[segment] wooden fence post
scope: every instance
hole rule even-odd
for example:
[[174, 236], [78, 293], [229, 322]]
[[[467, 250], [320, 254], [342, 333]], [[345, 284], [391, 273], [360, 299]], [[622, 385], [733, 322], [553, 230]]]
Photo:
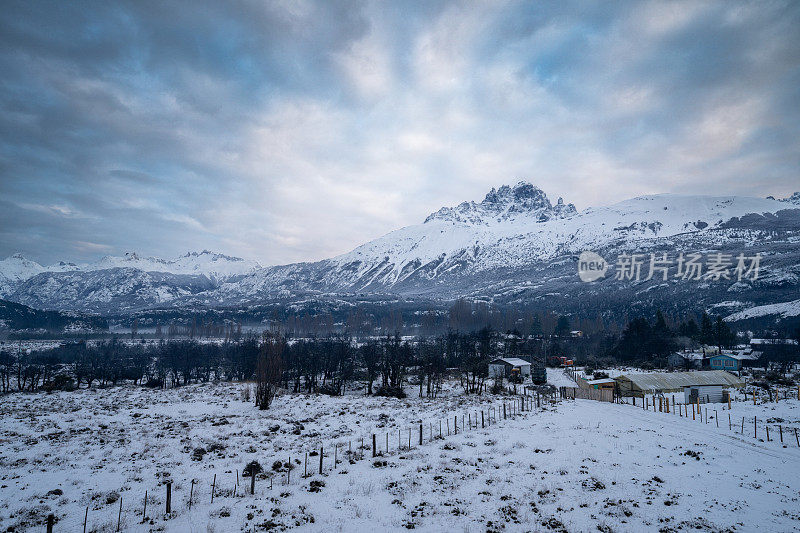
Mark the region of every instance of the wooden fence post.
[[53, 514], [49, 514], [47, 517], [46, 527], [47, 533], [53, 533], [54, 518], [55, 518]]
[[[142, 521], [143, 523], [146, 521], [146, 517], [147, 497], [147, 490], [145, 493], [143, 509], [143, 517]], [[85, 530], [86, 520], [85, 518], [84, 525], [84, 533], [85, 533]], [[86, 516], [88, 517], [88, 508], [87, 506]]]
[[[484, 413], [482, 409], [481, 412], [481, 427], [484, 428], [485, 428], [485, 424]], [[477, 426], [477, 423], [476, 424]]]
[[[319, 456], [320, 456], [319, 465], [319, 474], [321, 475], [323, 472], [323, 454], [324, 450], [323, 446], [321, 446]], [[363, 444], [362, 442], [362, 446], [363, 448]]]
[[254, 470], [252, 470], [251, 473], [251, 483], [250, 487], [251, 495], [254, 495], [255, 483], [256, 474]]
[[118, 516], [118, 521], [116, 531], [118, 532], [120, 531], [121, 519], [122, 506], [123, 498], [124, 497], [120, 496], [120, 502]]
[[715, 409], [714, 411], [716, 424], [717, 428], [719, 428], [719, 424], [717, 410]]
[[[214, 497], [215, 488], [216, 478], [216, 474], [214, 474], [214, 477], [212, 482], [211, 495], [211, 503], [213, 503]], [[237, 471], [237, 478], [238, 476], [238, 469]], [[235, 494], [235, 490], [234, 488], [234, 492]]]
[[[88, 517], [88, 513], [89, 507], [88, 505], [85, 512], [85, 516], [83, 526], [83, 533], [86, 533], [86, 529]], [[145, 512], [146, 510], [146, 494], [145, 496]], [[143, 511], [143, 517], [144, 517], [145, 513]], [[143, 518], [143, 522], [144, 522], [144, 518]]]
[[166, 513], [168, 516], [171, 512], [171, 500], [172, 484], [171, 482], [167, 482], [166, 487]]
[[308, 457], [308, 453], [306, 450], [305, 454], [304, 467], [304, 476], [302, 477], [307, 478], [308, 476], [307, 469]]
[[782, 428], [782, 427], [783, 426], [779, 425], [780, 438], [780, 442], [783, 443]]
[[372, 434], [372, 455], [374, 459], [377, 455], [376, 446], [376, 435], [374, 434]]
[[504, 419], [507, 419], [507, 415], [506, 404], [504, 401], [503, 406], [503, 411]]
[[419, 445], [422, 446], [423, 442], [423, 425], [424, 424], [420, 423], [419, 428]]
[[758, 439], [757, 438], [757, 418], [758, 417], [754, 416], [754, 438]]
[[193, 496], [193, 487], [195, 483], [195, 479], [192, 479], [191, 482], [190, 491], [190, 495], [188, 505], [189, 509], [191, 509]]

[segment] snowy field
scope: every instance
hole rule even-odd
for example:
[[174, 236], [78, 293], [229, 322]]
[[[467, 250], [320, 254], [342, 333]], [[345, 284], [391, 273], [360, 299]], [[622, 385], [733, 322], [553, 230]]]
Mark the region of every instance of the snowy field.
[[[465, 397], [454, 388], [438, 399], [408, 399], [280, 395], [270, 411], [258, 411], [242, 398], [244, 384], [205, 384], [164, 391], [125, 387], [47, 394], [12, 394], [2, 398], [0, 436], [0, 531], [42, 531], [46, 515], [53, 512], [58, 520], [53, 531], [81, 531], [88, 507], [87, 531], [116, 531], [118, 520], [123, 531], [211, 532], [234, 531], [374, 531], [413, 529], [424, 531], [800, 531], [800, 452], [791, 429], [799, 426], [800, 406], [796, 399], [755, 406], [735, 402], [731, 415], [782, 419], [785, 443], [728, 430], [726, 424], [707, 423], [623, 405], [584, 401], [564, 401], [503, 419], [503, 397]], [[249, 494], [250, 479], [241, 477], [244, 465], [256, 459], [268, 472], [257, 477], [254, 496]], [[461, 419], [484, 410], [487, 426], [463, 431]], [[172, 515], [165, 517], [165, 481], [172, 480]], [[453, 416], [458, 416], [459, 434], [447, 436], [447, 423], [452, 433]], [[318, 475], [320, 445], [325, 446], [323, 475]], [[373, 460], [370, 434], [375, 433], [379, 457]], [[303, 478], [306, 452], [316, 453], [308, 459], [308, 478]], [[145, 490], [148, 520], [141, 523]], [[287, 485], [286, 462], [291, 457], [293, 467]], [[419, 446], [419, 421], [423, 421], [423, 444]], [[211, 504], [211, 485], [216, 474], [215, 497]], [[488, 409], [497, 420], [488, 426]], [[441, 419], [444, 438], [438, 438]]]

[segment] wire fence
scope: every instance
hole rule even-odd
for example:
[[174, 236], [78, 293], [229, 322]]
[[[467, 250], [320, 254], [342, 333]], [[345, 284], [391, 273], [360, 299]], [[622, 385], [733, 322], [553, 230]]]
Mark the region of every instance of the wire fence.
[[286, 487], [309, 482], [309, 492], [318, 492], [323, 477], [336, 473], [346, 474], [345, 467], [365, 461], [374, 461], [373, 466], [385, 466], [385, 458], [424, 449], [428, 445], [462, 434], [482, 429], [502, 429], [505, 421], [535, 413], [559, 402], [561, 395], [520, 388], [521, 395], [504, 397], [497, 401], [440, 417], [422, 419], [407, 427], [389, 431], [379, 427], [345, 439], [337, 439], [282, 456], [272, 453], [272, 462], [260, 467], [247, 466], [228, 473], [224, 479], [215, 472], [204, 473], [202, 477], [180, 480], [166, 478], [159, 483], [157, 491], [147, 490], [137, 498], [132, 498], [129, 492], [120, 497], [113, 513], [107, 508], [99, 510], [87, 506], [81, 516], [48, 515], [45, 522], [46, 532], [61, 531], [105, 532], [122, 531], [146, 523], [155, 524], [157, 520], [171, 520], [191, 511], [192, 507], [204, 502], [212, 504], [216, 501], [259, 497], [267, 494], [271, 496]]

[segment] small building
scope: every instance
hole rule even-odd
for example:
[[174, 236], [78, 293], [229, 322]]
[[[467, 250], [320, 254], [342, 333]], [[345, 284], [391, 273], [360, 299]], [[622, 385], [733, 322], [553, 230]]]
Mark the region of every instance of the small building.
[[710, 356], [708, 360], [708, 367], [713, 370], [739, 371], [745, 366], [751, 366], [750, 363], [758, 360], [762, 354], [751, 349], [747, 349], [721, 353], [716, 355]]
[[676, 352], [668, 356], [667, 360], [668, 364], [671, 368], [686, 369], [701, 369], [703, 365], [703, 361], [706, 356], [704, 352], [694, 352], [684, 351], [682, 352]]
[[490, 362], [488, 366], [488, 371], [489, 377], [494, 378], [504, 377], [509, 378], [516, 374], [520, 376], [523, 380], [531, 374], [531, 364], [523, 359], [517, 358], [498, 358]]
[[589, 380], [586, 382], [590, 387], [590, 388], [602, 390], [614, 390], [616, 384], [616, 380], [612, 378], [603, 378], [601, 379]]
[[712, 370], [708, 371], [666, 372], [638, 373], [626, 374], [614, 378], [619, 386], [621, 396], [636, 396], [641, 397], [647, 394], [674, 392], [683, 392], [686, 387], [710, 386], [733, 387], [741, 387], [745, 384], [732, 373], [720, 370]]
[[761, 352], [767, 360], [782, 360], [786, 358], [792, 358], [800, 355], [800, 346], [797, 339], [770, 338], [764, 339], [754, 338], [750, 340], [750, 348], [755, 351]]
[[684, 387], [684, 403], [691, 404], [698, 403], [721, 403], [723, 400], [723, 385], [694, 385]]

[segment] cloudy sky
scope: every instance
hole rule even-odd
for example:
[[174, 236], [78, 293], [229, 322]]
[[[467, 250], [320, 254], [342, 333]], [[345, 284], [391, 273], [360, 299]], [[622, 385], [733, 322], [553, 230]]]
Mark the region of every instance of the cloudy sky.
[[417, 223], [437, 208], [483, 197], [489, 188], [525, 179], [581, 208], [611, 203], [642, 194], [664, 192], [785, 196], [800, 186], [800, 2], [442, 2], [201, 2], [24, 2], [3, 2], [0, 26], [0, 258], [18, 251], [43, 263], [64, 259], [85, 261], [130, 250], [167, 257], [206, 248], [274, 264], [317, 259], [341, 253], [397, 227]]

